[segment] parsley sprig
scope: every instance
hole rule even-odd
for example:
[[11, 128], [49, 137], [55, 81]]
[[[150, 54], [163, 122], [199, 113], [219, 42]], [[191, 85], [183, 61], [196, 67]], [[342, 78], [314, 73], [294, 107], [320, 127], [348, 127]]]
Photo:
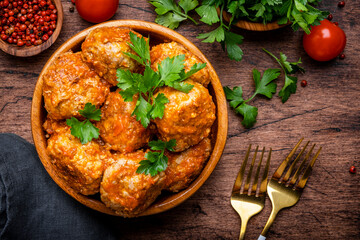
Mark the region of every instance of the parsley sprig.
[[289, 75], [297, 72], [301, 72], [303, 73], [306, 71], [298, 64], [301, 64], [301, 58], [296, 62], [288, 62], [287, 60], [287, 56], [284, 54], [280, 52], [280, 58], [278, 58], [273, 54], [267, 50], [263, 49], [265, 52], [275, 59], [280, 66], [284, 72], [285, 77], [285, 81], [284, 85], [281, 90], [280, 89], [279, 95], [282, 99], [283, 104], [284, 103], [289, 99], [290, 95], [296, 93], [297, 85], [297, 77], [293, 76]]
[[195, 63], [187, 73], [184, 68], [185, 55], [180, 55], [170, 58], [169, 57], [163, 60], [158, 66], [158, 70], [156, 73], [151, 67], [149, 43], [142, 36], [141, 38], [132, 32], [130, 32], [130, 37], [131, 43], [128, 44], [137, 54], [126, 53], [127, 55], [135, 60], [145, 67], [143, 74], [133, 73], [128, 70], [121, 69], [117, 69], [117, 85], [121, 90], [119, 92], [126, 102], [133, 101], [133, 96], [138, 95], [137, 103], [132, 115], [135, 115], [137, 120], [146, 128], [149, 124], [151, 119], [162, 118], [164, 113], [165, 105], [169, 101], [163, 93], [158, 94], [154, 96], [156, 89], [163, 86], [168, 86], [180, 91], [187, 93], [193, 88], [193, 85], [183, 82], [185, 80], [192, 75], [205, 67], [207, 63]]
[[82, 144], [85, 144], [89, 142], [94, 138], [97, 139], [99, 136], [99, 129], [94, 126], [91, 122], [90, 120], [99, 121], [100, 121], [101, 117], [101, 111], [100, 109], [96, 109], [96, 106], [91, 104], [92, 103], [86, 103], [83, 110], [79, 110], [79, 112], [82, 116], [86, 118], [84, 121], [79, 121], [77, 118], [73, 117], [70, 119], [66, 119], [66, 124], [71, 127], [71, 134], [76, 137], [79, 138]]
[[230, 31], [232, 21], [227, 24], [224, 23], [222, 13], [219, 19], [216, 8], [219, 7], [221, 12], [223, 11], [225, 6], [223, 1], [206, 0], [202, 2], [202, 6], [198, 7], [195, 11], [196, 11], [202, 19], [199, 20], [209, 25], [212, 25], [219, 22], [220, 24], [216, 29], [210, 32], [206, 33], [199, 34], [196, 38], [205, 39], [201, 42], [214, 43], [212, 42], [216, 41], [220, 43], [224, 51], [226, 50], [229, 58], [233, 60], [240, 61], [242, 60], [243, 52], [238, 45], [243, 42], [243, 37]]
[[228, 87], [224, 87], [224, 91], [231, 107], [235, 110], [236, 113], [242, 115], [243, 117], [242, 125], [246, 128], [251, 128], [256, 122], [256, 118], [258, 114], [258, 108], [247, 104], [249, 102], [258, 94], [265, 96], [270, 99], [271, 99], [276, 90], [277, 85], [273, 81], [279, 77], [280, 73], [280, 69], [268, 69], [264, 71], [262, 78], [260, 73], [257, 69], [253, 69], [253, 78], [255, 85], [255, 91], [251, 97], [245, 100], [243, 97], [243, 92], [241, 86], [234, 87], [232, 90]]
[[[247, 103], [252, 100], [255, 96], [259, 94], [271, 99], [276, 92], [277, 85], [273, 81], [279, 77], [281, 70], [279, 69], [266, 69], [261, 79], [261, 73], [257, 70], [253, 68], [253, 77], [255, 85], [255, 91], [253, 95], [249, 98], [247, 100], [243, 99], [243, 94], [241, 86], [234, 87], [232, 90], [228, 87], [224, 87], [224, 91], [231, 107], [235, 110], [235, 112], [243, 116], [242, 125], [246, 128], [251, 128], [256, 122], [256, 118], [258, 114], [258, 110], [256, 107], [248, 105]], [[297, 88], [297, 77], [289, 75], [295, 73], [299, 71], [304, 73], [306, 71], [298, 64], [301, 64], [301, 58], [296, 62], [288, 62], [286, 55], [280, 52], [280, 58], [278, 58], [273, 54], [265, 49], [263, 49], [264, 51], [276, 60], [284, 72], [285, 78], [284, 86], [282, 88], [279, 92], [279, 95], [284, 103], [289, 99], [290, 95], [295, 93]]]
[[153, 176], [157, 175], [160, 172], [166, 170], [166, 169], [168, 165], [168, 157], [164, 155], [166, 149], [170, 151], [174, 151], [173, 147], [175, 147], [176, 143], [176, 139], [172, 139], [172, 140], [166, 142], [159, 140], [155, 141], [151, 141], [150, 140], [149, 145], [153, 151], [150, 151], [145, 154], [145, 160], [140, 161], [140, 165], [137, 170], [136, 172], [140, 174], [143, 173], [146, 175], [151, 174], [149, 175]]
[[178, 27], [180, 22], [185, 21], [183, 20], [189, 19], [196, 24], [198, 23], [192, 18], [188, 14], [189, 11], [195, 9], [199, 4], [197, 0], [180, 0], [178, 4], [175, 3], [174, 0], [151, 0], [150, 3], [155, 6], [155, 11], [158, 15], [155, 22], [161, 25], [174, 29]]

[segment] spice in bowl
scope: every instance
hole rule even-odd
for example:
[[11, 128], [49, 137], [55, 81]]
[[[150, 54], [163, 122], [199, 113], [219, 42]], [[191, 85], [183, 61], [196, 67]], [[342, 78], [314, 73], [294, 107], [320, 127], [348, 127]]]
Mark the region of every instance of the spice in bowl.
[[54, 3], [50, 0], [46, 1], [45, 0], [15, 1], [4, 0], [0, 2], [0, 39], [10, 44], [14, 44], [20, 47], [25, 46], [39, 45], [48, 40], [55, 30], [58, 16], [57, 14], [57, 10]]

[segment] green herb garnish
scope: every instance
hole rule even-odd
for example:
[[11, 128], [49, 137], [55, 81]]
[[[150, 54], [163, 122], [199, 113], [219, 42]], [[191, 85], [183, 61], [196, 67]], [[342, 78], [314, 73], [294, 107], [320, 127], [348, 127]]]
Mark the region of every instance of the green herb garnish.
[[226, 50], [229, 58], [233, 60], [240, 61], [242, 60], [243, 52], [239, 46], [237, 45], [243, 43], [243, 37], [230, 31], [232, 20], [227, 25], [223, 20], [222, 13], [219, 19], [216, 8], [220, 8], [220, 13], [224, 10], [226, 6], [224, 1], [204, 0], [206, 1], [202, 1], [202, 5], [195, 10], [199, 15], [202, 18], [199, 20], [209, 25], [212, 25], [219, 22], [220, 25], [214, 30], [210, 32], [206, 33], [199, 34], [197, 38], [204, 39], [203, 42], [212, 43], [216, 41], [220, 43], [224, 51]]
[[[182, 0], [178, 2], [171, 0], [152, 0], [148, 1], [155, 6], [155, 10], [158, 15], [155, 21], [159, 24], [174, 29], [178, 27], [180, 22], [189, 19], [196, 23], [195, 20], [189, 17], [188, 12], [195, 9], [196, 13], [200, 16], [199, 20], [209, 25], [219, 24], [212, 32], [198, 34], [198, 38], [205, 42], [212, 43], [216, 41], [222, 45], [224, 51], [226, 50], [229, 58], [238, 61], [242, 60], [243, 52], [238, 45], [242, 43], [243, 37], [230, 31], [232, 24], [241, 19], [257, 22], [267, 23], [276, 21], [280, 24], [292, 23], [292, 28], [295, 31], [301, 28], [309, 35], [311, 26], [320, 24], [320, 21], [327, 17], [330, 12], [318, 10], [313, 6], [318, 4], [322, 0], [203, 0], [199, 7], [197, 1], [191, 0]], [[217, 7], [221, 12], [225, 11], [231, 14], [230, 23], [224, 23], [222, 15], [218, 16], [217, 11]]]
[[79, 112], [82, 116], [86, 118], [87, 119], [83, 121], [79, 121], [77, 118], [73, 117], [70, 119], [66, 119], [66, 124], [71, 127], [71, 134], [76, 137], [79, 138], [82, 144], [85, 144], [89, 142], [94, 138], [97, 139], [99, 136], [99, 129], [94, 126], [90, 121], [91, 120], [100, 121], [101, 117], [101, 111], [100, 109], [96, 109], [96, 106], [91, 104], [92, 103], [86, 103], [84, 108], [83, 110], [79, 110]]
[[178, 27], [180, 22], [185, 21], [183, 20], [189, 19], [196, 24], [198, 23], [192, 18], [188, 14], [189, 11], [195, 9], [199, 4], [197, 0], [180, 0], [178, 4], [175, 3], [174, 0], [151, 0], [150, 3], [156, 7], [155, 11], [158, 15], [155, 22], [161, 25], [174, 29]]
[[153, 151], [148, 151], [145, 155], [146, 160], [144, 160], [140, 161], [140, 165], [136, 171], [136, 173], [140, 173], [139, 174], [143, 173], [146, 175], [151, 174], [149, 175], [154, 176], [163, 171], [167, 169], [168, 163], [168, 157], [164, 155], [166, 149], [170, 151], [174, 151], [173, 148], [176, 144], [176, 140], [172, 139], [172, 140], [166, 142], [159, 140], [155, 141], [151, 141], [150, 140], [149, 145]]
[[232, 90], [228, 87], [224, 87], [224, 91], [231, 107], [235, 110], [236, 113], [242, 115], [243, 117], [242, 125], [246, 128], [252, 127], [256, 122], [256, 118], [258, 114], [258, 108], [247, 104], [250, 101], [258, 94], [265, 96], [270, 99], [271, 99], [276, 90], [277, 85], [273, 81], [279, 77], [280, 73], [280, 69], [266, 69], [262, 77], [260, 72], [256, 69], [253, 69], [253, 77], [255, 85], [255, 91], [253, 95], [249, 98], [247, 100], [243, 99], [243, 92], [241, 86], [235, 87]]
[[265, 49], [263, 49], [265, 52], [275, 59], [283, 70], [284, 72], [285, 78], [285, 82], [283, 88], [280, 90], [279, 95], [282, 99], [283, 104], [284, 103], [289, 99], [290, 95], [296, 93], [297, 85], [297, 77], [293, 76], [290, 76], [290, 74], [293, 74], [299, 71], [303, 73], [306, 71], [298, 64], [301, 64], [301, 58], [296, 62], [288, 62], [287, 60], [287, 56], [284, 54], [280, 52], [280, 58], [278, 58], [273, 54]]
[[128, 70], [121, 69], [117, 69], [117, 85], [121, 90], [119, 92], [126, 102], [133, 101], [133, 96], [137, 94], [139, 96], [134, 110], [132, 115], [135, 115], [137, 120], [146, 128], [149, 124], [151, 119], [159, 118], [163, 117], [165, 105], [169, 101], [162, 92], [154, 97], [156, 89], [163, 86], [168, 86], [180, 91], [187, 93], [193, 88], [193, 85], [183, 82], [185, 80], [192, 75], [205, 67], [207, 63], [194, 64], [189, 71], [185, 73], [184, 65], [185, 55], [180, 55], [170, 58], [169, 57], [163, 60], [158, 66], [158, 71], [156, 72], [151, 69], [150, 55], [150, 48], [148, 42], [143, 37], [139, 38], [136, 34], [130, 32], [131, 43], [128, 45], [138, 54], [136, 55], [127, 53], [127, 55], [143, 65], [145, 69], [143, 74], [133, 73]]

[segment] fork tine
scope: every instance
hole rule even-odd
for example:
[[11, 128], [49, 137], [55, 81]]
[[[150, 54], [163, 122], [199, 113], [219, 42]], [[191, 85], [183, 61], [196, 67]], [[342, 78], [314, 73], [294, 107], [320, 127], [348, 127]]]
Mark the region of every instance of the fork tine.
[[264, 146], [263, 148], [259, 164], [258, 165], [257, 170], [256, 172], [254, 181], [251, 192], [255, 194], [256, 195], [257, 186], [259, 174], [260, 173], [260, 169], [262, 162], [264, 154], [265, 148]]
[[271, 155], [272, 151], [272, 149], [271, 147], [269, 153], [265, 168], [262, 179], [259, 191], [259, 195], [265, 193], [266, 191], [268, 175], [269, 168]]
[[284, 183], [286, 183], [288, 180], [291, 174], [292, 173], [295, 166], [298, 161], [303, 154], [305, 150], [310, 142], [309, 140], [297, 156], [296, 158], [291, 165], [285, 175], [282, 181]]
[[235, 182], [233, 188], [232, 192], [239, 192], [241, 188], [243, 176], [244, 176], [244, 171], [247, 164], [247, 163], [251, 148], [251, 144], [250, 144], [248, 149], [244, 160], [239, 171]]
[[273, 176], [273, 178], [277, 179], [278, 180], [280, 179], [283, 173], [285, 168], [286, 168], [288, 162], [292, 157], [303, 140], [305, 138], [301, 138], [300, 140], [289, 154], [286, 158], [281, 164], [275, 172]]
[[305, 163], [311, 154], [313, 150], [316, 145], [317, 144], [313, 144], [313, 145], [310, 150], [307, 154], [298, 168], [292, 178], [289, 184], [288, 183], [288, 187], [290, 185], [294, 185], [298, 179], [298, 178]]
[[244, 193], [248, 193], [247, 192], [249, 189], [251, 177], [254, 164], [255, 160], [257, 155], [258, 149], [259, 146], [257, 146], [252, 160], [249, 172], [247, 178], [244, 188]]
[[305, 186], [312, 170], [312, 168], [316, 160], [319, 155], [322, 148], [320, 146], [320, 148], [316, 154], [313, 158], [311, 162], [306, 169], [304, 174], [296, 187], [297, 188], [303, 189]]

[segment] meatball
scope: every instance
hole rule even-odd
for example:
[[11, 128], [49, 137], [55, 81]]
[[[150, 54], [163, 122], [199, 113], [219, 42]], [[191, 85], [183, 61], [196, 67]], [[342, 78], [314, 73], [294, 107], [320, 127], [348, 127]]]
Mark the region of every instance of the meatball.
[[92, 141], [83, 145], [77, 137], [71, 136], [70, 127], [65, 124], [65, 122], [56, 122], [48, 119], [44, 124], [45, 130], [51, 135], [47, 142], [47, 152], [50, 157], [52, 162], [57, 169], [57, 173], [62, 178], [76, 191], [85, 195], [91, 195], [100, 191], [100, 184], [109, 153], [103, 150], [98, 142]]
[[139, 174], [135, 172], [140, 165], [139, 162], [145, 159], [145, 152], [141, 151], [137, 152], [123, 155], [119, 154], [114, 154], [113, 158], [116, 158], [116, 162], [106, 169], [102, 180], [100, 189], [101, 199], [105, 204], [108, 207], [116, 211], [116, 213], [126, 217], [134, 217], [146, 209], [156, 198], [161, 192], [165, 183], [165, 173], [161, 172], [153, 177], [151, 175]]
[[139, 63], [128, 56], [124, 54], [124, 52], [136, 54], [127, 43], [131, 42], [129, 33], [132, 31], [139, 37], [142, 35], [126, 28], [110, 27], [104, 27], [95, 29], [89, 33], [82, 45], [82, 49], [83, 59], [94, 67], [95, 71], [102, 77], [114, 86], [117, 84], [116, 75], [117, 68], [127, 69], [133, 72], [139, 70]]
[[73, 116], [80, 117], [78, 110], [83, 109], [86, 103], [89, 102], [98, 107], [103, 104], [107, 95], [110, 91], [108, 83], [100, 78], [95, 72], [91, 70], [87, 64], [82, 61], [81, 53], [76, 53], [68, 52], [59, 56], [48, 68], [43, 77], [43, 93], [45, 105], [49, 117], [58, 120], [69, 118]]
[[198, 144], [190, 148], [183, 152], [179, 153], [175, 153], [167, 152], [166, 154], [168, 157], [168, 166], [165, 172], [166, 176], [166, 180], [165, 189], [173, 192], [177, 192], [188, 187], [193, 180], [200, 174], [203, 168], [205, 163], [209, 156], [211, 151], [211, 143], [209, 138], [206, 138]]
[[189, 81], [190, 84], [194, 85], [193, 89], [188, 94], [169, 87], [165, 87], [160, 89], [157, 94], [163, 93], [169, 100], [165, 105], [164, 115], [162, 119], [158, 118], [154, 119], [158, 132], [158, 137], [164, 141], [169, 141], [172, 139], [176, 139], [176, 145], [173, 149], [177, 152], [183, 151], [191, 146], [198, 144], [201, 140], [209, 136], [211, 129], [211, 127], [215, 119], [215, 106], [212, 100], [212, 98], [207, 89], [198, 83]]
[[[152, 48], [150, 52], [151, 64], [152, 69], [156, 71], [158, 70], [158, 66], [164, 59], [168, 57], [172, 58], [178, 55], [185, 54], [185, 59], [184, 66], [186, 72], [190, 70], [192, 66], [196, 63], [203, 63], [200, 59], [189, 51], [185, 49], [182, 45], [176, 42], [171, 42], [169, 43], [165, 43], [157, 45]], [[189, 77], [190, 79], [203, 85], [206, 87], [209, 83], [211, 78], [207, 67], [206, 67]]]
[[143, 127], [143, 126], [140, 122], [136, 120], [136, 115], [132, 116], [132, 113], [136, 106], [137, 96], [134, 96], [132, 102], [125, 102], [120, 94], [119, 95], [119, 89], [115, 92], [111, 92], [108, 96], [103, 107], [101, 108], [102, 114], [102, 119], [96, 124], [100, 131], [100, 135], [106, 144], [106, 148], [126, 153], [135, 151], [148, 143], [150, 136], [150, 130]]

